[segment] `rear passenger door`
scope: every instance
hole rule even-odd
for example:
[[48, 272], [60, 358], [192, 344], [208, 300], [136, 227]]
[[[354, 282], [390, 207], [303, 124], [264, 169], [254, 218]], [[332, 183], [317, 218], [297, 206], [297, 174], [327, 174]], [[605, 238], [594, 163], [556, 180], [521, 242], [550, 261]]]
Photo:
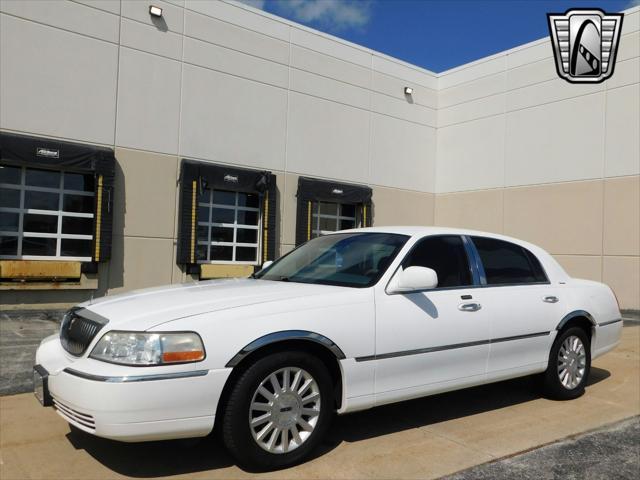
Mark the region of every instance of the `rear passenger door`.
[[540, 370], [546, 364], [552, 337], [549, 327], [560, 314], [560, 300], [557, 287], [550, 284], [542, 266], [533, 253], [519, 245], [502, 240], [476, 236], [471, 238], [479, 259], [479, 267], [482, 284], [484, 282], [483, 295], [489, 318], [491, 340], [487, 373], [493, 379], [506, 378]]

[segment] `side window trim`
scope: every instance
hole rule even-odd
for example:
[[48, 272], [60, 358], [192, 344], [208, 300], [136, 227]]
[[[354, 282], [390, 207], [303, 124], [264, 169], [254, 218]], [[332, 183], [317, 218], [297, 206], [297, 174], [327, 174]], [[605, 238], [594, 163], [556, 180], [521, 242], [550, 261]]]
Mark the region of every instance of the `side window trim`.
[[[532, 259], [538, 263], [546, 280], [544, 281], [525, 282], [517, 283], [491, 284], [487, 284], [486, 276], [483, 263], [472, 237], [467, 235], [463, 236], [468, 240], [470, 250], [474, 258], [474, 262], [478, 271], [481, 283], [476, 287], [486, 288], [522, 286], [541, 285], [547, 285], [551, 283], [544, 267], [544, 266], [536, 256], [526, 248], [514, 243], [502, 240], [505, 242], [520, 247], [523, 251], [528, 262], [531, 266]], [[492, 237], [487, 237], [477, 236], [480, 238], [492, 239]]]
[[473, 286], [485, 286], [487, 283], [483, 264], [475, 245], [470, 237], [463, 234], [462, 238], [465, 249], [467, 253], [467, 257], [472, 271], [473, 282]]
[[468, 243], [465, 235], [453, 234], [445, 233], [447, 234], [435, 234], [423, 236], [414, 243], [402, 259], [398, 266], [390, 278], [389, 284], [400, 268], [404, 268], [403, 265], [410, 257], [416, 248], [418, 248], [422, 242], [428, 239], [439, 237], [457, 237], [461, 239], [466, 254], [467, 262], [470, 270], [472, 283], [469, 285], [465, 285], [449, 287], [437, 287], [432, 289], [422, 290], [419, 292], [429, 292], [451, 290], [456, 290], [473, 288], [477, 288], [483, 286], [480, 282], [480, 277], [472, 260], [473, 251], [471, 253], [467, 243]]

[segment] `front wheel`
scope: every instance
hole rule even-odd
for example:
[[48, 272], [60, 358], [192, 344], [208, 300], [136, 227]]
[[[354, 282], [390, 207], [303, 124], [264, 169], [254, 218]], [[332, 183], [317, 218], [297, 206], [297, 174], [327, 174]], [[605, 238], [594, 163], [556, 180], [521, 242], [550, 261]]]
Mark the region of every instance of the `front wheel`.
[[573, 399], [582, 395], [585, 389], [585, 385], [589, 375], [591, 363], [590, 342], [588, 335], [582, 328], [573, 327], [560, 332], [553, 345], [550, 352], [548, 367], [543, 376], [543, 385], [546, 395], [552, 398], [560, 400]]
[[224, 443], [239, 464], [245, 468], [262, 470], [281, 468], [295, 464], [311, 452], [321, 441], [329, 425], [333, 412], [332, 381], [323, 363], [317, 358], [301, 352], [282, 352], [272, 354], [258, 360], [247, 368], [240, 376], [233, 387], [224, 411], [222, 429]]

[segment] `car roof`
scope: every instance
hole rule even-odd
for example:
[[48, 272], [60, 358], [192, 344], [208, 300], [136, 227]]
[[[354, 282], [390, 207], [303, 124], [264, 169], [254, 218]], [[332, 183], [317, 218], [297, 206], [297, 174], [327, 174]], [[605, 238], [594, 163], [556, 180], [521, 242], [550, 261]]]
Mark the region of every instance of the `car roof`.
[[420, 237], [430, 235], [441, 235], [443, 234], [458, 235], [483, 236], [501, 239], [517, 243], [523, 243], [523, 241], [515, 238], [509, 237], [499, 234], [474, 230], [468, 229], [455, 228], [435, 226], [384, 226], [380, 227], [370, 227], [344, 230], [334, 233], [353, 233], [357, 232], [364, 233], [389, 233], [402, 234], [410, 236], [416, 236]]

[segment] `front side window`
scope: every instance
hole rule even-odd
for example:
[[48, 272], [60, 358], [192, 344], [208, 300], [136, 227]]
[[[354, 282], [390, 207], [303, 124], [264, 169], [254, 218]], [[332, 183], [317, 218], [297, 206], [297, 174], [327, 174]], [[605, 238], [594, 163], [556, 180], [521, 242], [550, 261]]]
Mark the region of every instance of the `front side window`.
[[437, 236], [427, 237], [419, 241], [403, 263], [403, 269], [412, 266], [418, 266], [430, 268], [436, 272], [438, 279], [438, 288], [447, 288], [473, 285], [470, 266], [462, 239], [458, 236], [451, 235], [449, 236]]
[[312, 238], [332, 232], [355, 228], [361, 226], [357, 213], [356, 205], [325, 202], [313, 202], [312, 223]]
[[267, 280], [334, 285], [352, 287], [367, 287], [376, 283], [389, 266], [409, 237], [404, 235], [381, 233], [346, 233], [342, 234], [331, 234], [313, 239], [280, 259], [272, 265], [256, 274], [255, 278]]
[[232, 263], [255, 264], [259, 263], [259, 254], [261, 222], [260, 197], [257, 193], [249, 193], [210, 189], [206, 189], [199, 195], [198, 202], [197, 253], [197, 262], [202, 263]]
[[0, 165], [0, 259], [59, 259], [85, 261], [91, 261], [92, 257], [94, 216], [94, 176], [90, 174]]
[[547, 282], [547, 278], [540, 263], [533, 254], [521, 246], [501, 240], [481, 237], [471, 237], [474, 243], [484, 267], [487, 285], [495, 285], [537, 283]]

